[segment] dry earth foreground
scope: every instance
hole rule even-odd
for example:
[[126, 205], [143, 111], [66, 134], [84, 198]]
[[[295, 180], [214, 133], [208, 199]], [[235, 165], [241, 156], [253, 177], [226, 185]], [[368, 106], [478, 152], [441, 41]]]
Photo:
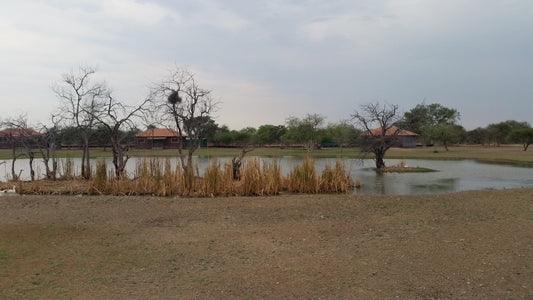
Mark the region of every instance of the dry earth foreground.
[[473, 191], [441, 195], [397, 196], [319, 195], [283, 195], [270, 197], [190, 198], [91, 196], [0, 196], [0, 299], [34, 298], [121, 299], [330, 299], [334, 298], [379, 299], [533, 299], [533, 189]]

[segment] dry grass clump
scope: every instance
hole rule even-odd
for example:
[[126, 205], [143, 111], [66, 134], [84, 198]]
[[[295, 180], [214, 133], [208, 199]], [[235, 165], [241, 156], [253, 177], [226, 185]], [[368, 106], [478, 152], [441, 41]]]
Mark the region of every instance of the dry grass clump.
[[303, 193], [319, 193], [319, 182], [316, 173], [314, 161], [311, 157], [307, 157], [303, 159], [302, 165], [297, 165], [293, 167], [289, 174], [288, 181], [288, 189], [290, 192]]
[[214, 159], [204, 170], [204, 176], [200, 178], [198, 169], [189, 168], [186, 172], [181, 166], [172, 167], [169, 159], [146, 158], [138, 162], [131, 178], [127, 174], [117, 177], [112, 171], [108, 171], [106, 162], [102, 160], [98, 162], [90, 180], [84, 180], [79, 177], [74, 176], [69, 180], [48, 181], [44, 180], [29, 182], [18, 181], [17, 192], [29, 194], [89, 194], [173, 196], [210, 196], [255, 195], [275, 195], [285, 191], [297, 193], [346, 192], [353, 188], [353, 182], [341, 161], [337, 160], [333, 167], [327, 165], [318, 177], [314, 162], [310, 157], [304, 159], [301, 165], [294, 166], [287, 177], [282, 176], [279, 160], [265, 161], [261, 162], [259, 158], [254, 157], [247, 160], [241, 168], [241, 180], [233, 180], [233, 167], [230, 161], [223, 164]]
[[339, 159], [337, 159], [335, 164], [332, 168], [328, 164], [323, 170], [319, 180], [319, 190], [322, 192], [341, 192], [349, 190], [354, 184], [352, 179], [348, 174], [351, 172], [346, 172], [345, 167]]
[[249, 158], [246, 162], [241, 174], [242, 174], [242, 184], [240, 187], [240, 195], [258, 195], [262, 196], [279, 194], [283, 189], [283, 180], [279, 163], [276, 159], [269, 162], [263, 162], [263, 166], [261, 168], [261, 163], [259, 158]]

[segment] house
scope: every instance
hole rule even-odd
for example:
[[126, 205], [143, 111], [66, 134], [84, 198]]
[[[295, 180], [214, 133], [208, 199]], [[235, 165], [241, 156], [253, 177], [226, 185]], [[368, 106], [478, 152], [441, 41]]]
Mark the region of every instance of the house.
[[[418, 134], [412, 132], [407, 130], [401, 129], [395, 126], [389, 126], [385, 132], [385, 136], [398, 136], [398, 146], [405, 148], [412, 148], [416, 147], [416, 143]], [[370, 132], [365, 132], [360, 135], [382, 136], [382, 126], [371, 130]]]
[[151, 149], [155, 148], [164, 149], [175, 149], [179, 148], [181, 137], [181, 141], [185, 146], [186, 140], [186, 135], [181, 135], [175, 130], [167, 128], [153, 128], [139, 133], [134, 136], [134, 144], [136, 149]]
[[0, 131], [0, 149], [9, 149], [14, 146], [18, 147], [22, 147], [39, 148], [39, 143], [43, 144], [45, 142], [40, 138], [42, 138], [42, 134], [34, 130], [26, 128], [7, 128]]

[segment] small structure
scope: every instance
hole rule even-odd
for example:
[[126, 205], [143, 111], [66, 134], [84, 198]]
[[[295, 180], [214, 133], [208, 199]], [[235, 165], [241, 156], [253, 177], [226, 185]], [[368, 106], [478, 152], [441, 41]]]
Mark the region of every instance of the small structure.
[[[412, 148], [416, 147], [416, 143], [418, 134], [407, 130], [401, 129], [395, 126], [389, 126], [385, 132], [385, 136], [391, 137], [392, 136], [396, 136], [398, 139], [398, 144], [397, 146], [405, 148]], [[369, 135], [373, 136], [378, 137], [382, 135], [382, 126], [371, 130], [370, 132], [365, 132], [360, 135]]]
[[134, 136], [135, 149], [151, 149], [155, 148], [164, 149], [178, 149], [181, 141], [185, 146], [186, 142], [186, 135], [181, 135], [175, 130], [167, 128], [153, 128], [139, 133]]
[[20, 147], [25, 146], [31, 148], [37, 148], [45, 142], [42, 139], [42, 134], [34, 130], [27, 128], [7, 128], [0, 131], [0, 149], [9, 149], [14, 147]]

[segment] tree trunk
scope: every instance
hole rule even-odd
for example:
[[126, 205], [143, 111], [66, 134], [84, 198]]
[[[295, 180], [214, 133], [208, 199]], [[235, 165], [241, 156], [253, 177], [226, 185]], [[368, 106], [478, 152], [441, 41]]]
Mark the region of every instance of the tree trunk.
[[29, 161], [30, 173], [30, 177], [31, 181], [34, 181], [35, 179], [35, 173], [33, 167], [34, 154], [35, 153], [31, 152], [29, 154]]
[[378, 169], [380, 169], [386, 166], [385, 165], [383, 158], [385, 153], [381, 151], [376, 151], [375, 153], [374, 151], [375, 156], [376, 168]]
[[84, 137], [83, 153], [82, 166], [82, 174], [83, 178], [88, 179], [91, 177], [90, 159], [89, 148], [89, 142], [88, 137], [86, 134]]
[[16, 156], [16, 149], [15, 145], [13, 145], [12, 152], [13, 156], [11, 168], [12, 174], [12, 180], [17, 181], [18, 179], [18, 177], [16, 173], [15, 172], [15, 162], [17, 157]]
[[240, 170], [244, 156], [249, 152], [253, 150], [253, 149], [246, 150], [244, 147], [241, 152], [238, 156], [233, 157], [232, 161], [233, 177], [234, 180], [240, 180]]

